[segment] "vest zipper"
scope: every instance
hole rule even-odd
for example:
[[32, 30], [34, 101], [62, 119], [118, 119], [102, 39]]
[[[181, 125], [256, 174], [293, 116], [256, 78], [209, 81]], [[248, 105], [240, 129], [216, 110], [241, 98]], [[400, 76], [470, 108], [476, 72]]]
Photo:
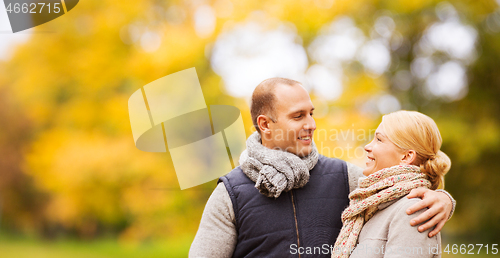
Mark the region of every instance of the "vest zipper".
[[[294, 200], [293, 191], [293, 190], [290, 191], [291, 195], [291, 199], [293, 207], [294, 217], [295, 221], [295, 225], [297, 237], [297, 240], [298, 248], [300, 248], [300, 242], [299, 238], [298, 223], [296, 213], [296, 209]], [[299, 258], [301, 257], [300, 251], [299, 253]]]

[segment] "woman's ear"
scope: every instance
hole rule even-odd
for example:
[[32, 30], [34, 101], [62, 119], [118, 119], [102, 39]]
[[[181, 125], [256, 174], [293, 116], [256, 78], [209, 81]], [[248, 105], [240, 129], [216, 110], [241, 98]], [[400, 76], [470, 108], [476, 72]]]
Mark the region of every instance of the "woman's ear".
[[415, 151], [413, 150], [406, 150], [403, 157], [401, 160], [401, 164], [404, 165], [410, 165], [414, 163], [415, 160], [416, 162], [417, 155]]

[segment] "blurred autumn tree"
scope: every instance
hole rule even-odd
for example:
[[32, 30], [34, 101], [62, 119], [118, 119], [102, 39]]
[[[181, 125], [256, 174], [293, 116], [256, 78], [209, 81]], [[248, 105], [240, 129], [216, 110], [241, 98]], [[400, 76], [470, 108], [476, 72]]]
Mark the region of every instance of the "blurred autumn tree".
[[[105, 0], [82, 2], [65, 16], [36, 28], [49, 33], [34, 33], [26, 44], [17, 47], [12, 59], [0, 63], [0, 155], [0, 195], [1, 227], [12, 231], [35, 232], [50, 236], [73, 234], [86, 238], [107, 234], [118, 235], [123, 239], [141, 240], [185, 235], [194, 236], [205, 203], [216, 182], [212, 182], [181, 192], [168, 154], [140, 152], [134, 146], [128, 118], [127, 100], [132, 93], [149, 82], [183, 69], [196, 67], [207, 103], [235, 105], [242, 110], [248, 134], [251, 124], [246, 99], [230, 96], [231, 92], [247, 92], [249, 88], [229, 88], [232, 82], [239, 86], [250, 80], [261, 80], [257, 71], [272, 71], [265, 76], [288, 76], [286, 72], [276, 72], [270, 62], [276, 61], [274, 45], [263, 45], [260, 51], [271, 50], [264, 63], [242, 68], [230, 62], [237, 57], [214, 58], [228, 49], [235, 49], [234, 55], [246, 57], [260, 54], [244, 42], [253, 40], [246, 33], [255, 27], [248, 19], [270, 24], [270, 35], [296, 35], [289, 45], [307, 55], [304, 61], [304, 82], [310, 89], [318, 111], [317, 128], [352, 130], [376, 128], [381, 114], [400, 108], [418, 110], [434, 118], [440, 127], [444, 140], [443, 149], [453, 160], [452, 170], [446, 179], [446, 187], [458, 201], [457, 212], [444, 231], [450, 236], [498, 243], [500, 209], [496, 203], [500, 190], [495, 184], [499, 181], [500, 123], [499, 119], [500, 75], [494, 72], [500, 56], [500, 20], [495, 1], [454, 1], [453, 5], [440, 1], [339, 0], [335, 1], [239, 1], [219, 0], [205, 3], [194, 1], [143, 1], [139, 4], [128, 1]], [[360, 162], [360, 157], [352, 157], [356, 149], [336, 153], [336, 147], [358, 147], [367, 142], [366, 138], [330, 139], [316, 138], [323, 154]], [[463, 43], [443, 45], [432, 40], [448, 31], [463, 33]], [[315, 81], [323, 75], [327, 77], [327, 84]], [[231, 78], [225, 77], [224, 71], [230, 71]]]

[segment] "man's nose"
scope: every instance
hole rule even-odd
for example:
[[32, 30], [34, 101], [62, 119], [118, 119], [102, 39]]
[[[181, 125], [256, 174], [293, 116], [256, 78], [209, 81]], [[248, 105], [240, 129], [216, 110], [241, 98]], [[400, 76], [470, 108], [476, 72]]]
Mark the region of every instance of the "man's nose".
[[305, 125], [304, 124], [304, 129], [307, 130], [312, 130], [312, 131], [316, 130], [316, 126], [314, 118], [312, 116], [308, 116], [308, 119]]

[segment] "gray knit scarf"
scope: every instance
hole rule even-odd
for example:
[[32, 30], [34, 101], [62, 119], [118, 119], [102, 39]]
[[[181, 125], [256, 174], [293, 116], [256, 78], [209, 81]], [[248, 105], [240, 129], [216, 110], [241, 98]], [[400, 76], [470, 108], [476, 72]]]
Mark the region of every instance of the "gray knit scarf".
[[283, 191], [304, 187], [309, 180], [309, 172], [317, 163], [319, 156], [317, 149], [313, 141], [312, 144], [312, 151], [308, 156], [301, 158], [294, 154], [280, 150], [274, 150], [263, 146], [261, 142], [261, 137], [258, 132], [254, 132], [246, 141], [247, 148], [242, 154], [240, 158], [240, 166], [243, 171], [251, 180], [255, 182], [255, 187], [263, 194], [268, 197], [278, 198]]

